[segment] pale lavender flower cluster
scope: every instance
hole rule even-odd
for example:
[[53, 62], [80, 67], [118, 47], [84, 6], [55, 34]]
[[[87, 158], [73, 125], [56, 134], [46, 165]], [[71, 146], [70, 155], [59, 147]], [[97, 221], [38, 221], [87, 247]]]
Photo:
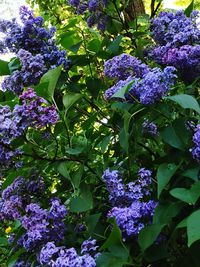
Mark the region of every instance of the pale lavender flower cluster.
[[95, 267], [96, 265], [95, 259], [98, 257], [99, 253], [97, 253], [98, 246], [96, 246], [96, 240], [92, 240], [90, 239], [83, 242], [81, 250], [81, 256], [76, 253], [78, 252], [74, 249], [76, 248], [71, 248], [67, 249], [66, 247], [56, 247], [55, 243], [53, 242], [48, 242], [42, 249], [39, 255], [39, 261], [42, 265], [54, 267], [66, 266], [67, 267]]
[[192, 138], [194, 145], [194, 147], [192, 149], [192, 155], [195, 160], [200, 163], [200, 124], [198, 124], [195, 129], [194, 131], [193, 140]]
[[154, 213], [155, 208], [157, 204], [154, 200], [147, 200], [148, 196], [150, 196], [150, 192], [149, 187], [152, 184], [151, 171], [141, 168], [138, 173], [138, 179], [125, 185], [119, 172], [115, 170], [116, 171], [110, 171], [108, 168], [104, 173], [102, 179], [106, 183], [107, 189], [109, 193], [109, 199], [113, 207], [108, 213], [108, 217], [114, 217], [125, 238], [137, 236], [139, 232], [146, 224], [151, 223], [151, 220]]
[[47, 242], [54, 240], [56, 243], [64, 238], [65, 226], [63, 220], [67, 213], [65, 206], [61, 204], [59, 199], [51, 199], [51, 206], [49, 211], [40, 207], [39, 204], [33, 203], [26, 206], [25, 210], [26, 214], [21, 219], [22, 226], [26, 231], [19, 240], [18, 243], [24, 247], [28, 251], [34, 251], [38, 246], [42, 245]]
[[18, 24], [14, 18], [12, 21], [0, 20], [0, 32], [4, 34], [3, 40], [1, 41], [1, 45], [0, 52], [4, 52], [8, 51], [16, 53], [17, 58], [19, 58], [21, 65], [21, 69], [16, 70], [12, 73], [11, 77], [6, 78], [2, 85], [3, 90], [9, 90], [14, 92], [17, 94], [21, 93], [23, 87], [38, 84], [40, 79], [44, 73], [48, 70], [60, 65], [63, 64], [64, 68], [67, 70], [69, 63], [66, 59], [66, 52], [59, 49], [55, 42], [53, 38], [55, 33], [55, 28], [53, 27], [49, 30], [44, 27], [44, 21], [42, 17], [34, 17], [33, 11], [30, 10], [26, 7], [20, 7], [20, 16], [22, 24]]
[[147, 119], [146, 118], [142, 124], [142, 130], [143, 134], [147, 134], [155, 137], [158, 136], [159, 133], [158, 132], [157, 125], [155, 123], [151, 122]]
[[200, 14], [196, 11], [193, 12], [189, 18], [181, 11], [176, 12], [178, 13], [165, 12], [161, 12], [159, 16], [151, 21], [151, 25], [150, 29], [153, 37], [156, 42], [156, 46], [152, 50], [149, 55], [154, 60], [158, 63], [164, 66], [174, 66], [179, 70], [181, 78], [186, 82], [189, 83], [195, 80], [200, 74], [200, 30], [197, 23], [197, 19]]
[[87, 23], [89, 27], [94, 27], [92, 26], [97, 25], [97, 27], [101, 32], [105, 31], [106, 27], [107, 19], [107, 15], [104, 14], [104, 12], [110, 1], [108, 0], [68, 0], [68, 3], [76, 9], [76, 13], [78, 14], [82, 14], [87, 13], [89, 14], [87, 19]]

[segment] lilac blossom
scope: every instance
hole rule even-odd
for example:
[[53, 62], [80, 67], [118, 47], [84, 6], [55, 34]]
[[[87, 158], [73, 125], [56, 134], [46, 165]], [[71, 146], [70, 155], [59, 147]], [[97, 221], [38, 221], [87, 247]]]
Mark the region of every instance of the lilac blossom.
[[125, 185], [122, 180], [120, 173], [118, 171], [114, 171], [106, 170], [103, 175], [102, 179], [106, 183], [107, 189], [109, 193], [109, 197], [111, 204], [113, 208], [108, 212], [108, 217], [115, 218], [117, 224], [121, 230], [124, 236], [124, 238], [137, 236], [140, 231], [145, 225], [150, 223], [156, 206], [157, 206], [157, 202], [153, 200], [147, 200], [146, 198], [150, 196], [150, 190], [149, 188], [152, 182], [152, 177], [151, 179], [152, 172], [144, 168], [141, 168], [138, 172], [138, 179]]
[[194, 146], [191, 150], [192, 152], [192, 156], [196, 161], [200, 163], [200, 124], [198, 124], [195, 129], [194, 132], [194, 134], [192, 140], [194, 144]]
[[107, 20], [107, 15], [105, 15], [105, 10], [108, 5], [110, 1], [108, 0], [68, 0], [69, 5], [71, 5], [74, 9], [75, 7], [75, 12], [80, 15], [85, 14], [89, 15], [88, 16], [87, 19], [87, 23], [89, 27], [93, 27], [95, 24], [101, 32], [104, 32], [106, 28]]
[[147, 134], [154, 137], [158, 136], [158, 132], [157, 125], [152, 122], [151, 122], [147, 119], [146, 118], [142, 124], [142, 130], [143, 134]]
[[125, 80], [131, 76], [132, 77], [142, 78], [143, 77], [148, 73], [149, 69], [149, 67], [138, 59], [128, 54], [123, 53], [122, 55], [116, 56], [111, 59], [107, 60], [104, 65], [104, 70], [105, 76], [109, 77], [110, 78], [114, 78], [118, 80]]
[[81, 256], [79, 256], [74, 248], [70, 248], [68, 249], [64, 247], [56, 247], [55, 243], [53, 242], [48, 242], [41, 250], [40, 254], [39, 255], [39, 260], [41, 264], [46, 264], [46, 266], [57, 267], [64, 266], [75, 267], [79, 266], [80, 267], [95, 267], [96, 265], [95, 259], [87, 253]]

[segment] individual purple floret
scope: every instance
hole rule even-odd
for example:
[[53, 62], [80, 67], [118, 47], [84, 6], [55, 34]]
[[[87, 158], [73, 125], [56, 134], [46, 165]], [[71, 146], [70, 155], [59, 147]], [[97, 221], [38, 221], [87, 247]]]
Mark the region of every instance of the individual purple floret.
[[87, 253], [83, 256], [79, 256], [74, 248], [66, 249], [68, 248], [62, 247], [56, 247], [55, 243], [53, 242], [48, 242], [42, 249], [39, 255], [39, 260], [41, 264], [45, 264], [45, 266], [58, 267], [64, 266], [75, 267], [94, 267], [96, 266], [95, 259]]
[[158, 132], [157, 125], [152, 122], [148, 122], [150, 121], [147, 119], [145, 119], [142, 125], [142, 132], [145, 134], [147, 134], [154, 137], [158, 136]]
[[144, 75], [148, 73], [149, 69], [149, 67], [138, 59], [128, 54], [123, 53], [122, 55], [116, 56], [109, 60], [105, 62], [104, 66], [104, 70], [105, 76], [109, 77], [110, 78], [114, 78], [118, 80], [125, 80], [129, 77], [135, 77], [140, 78], [144, 77]]
[[192, 139], [194, 144], [194, 146], [191, 151], [192, 151], [192, 155], [195, 160], [200, 163], [200, 124], [198, 124], [195, 129], [195, 131]]

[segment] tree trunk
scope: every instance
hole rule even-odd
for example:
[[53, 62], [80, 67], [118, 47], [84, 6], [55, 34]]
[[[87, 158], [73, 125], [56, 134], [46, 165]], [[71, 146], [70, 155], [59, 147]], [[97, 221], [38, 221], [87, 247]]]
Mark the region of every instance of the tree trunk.
[[127, 23], [134, 20], [138, 15], [146, 14], [145, 13], [145, 9], [144, 5], [143, 0], [129, 0], [129, 2], [126, 8], [125, 9], [124, 15], [126, 23]]

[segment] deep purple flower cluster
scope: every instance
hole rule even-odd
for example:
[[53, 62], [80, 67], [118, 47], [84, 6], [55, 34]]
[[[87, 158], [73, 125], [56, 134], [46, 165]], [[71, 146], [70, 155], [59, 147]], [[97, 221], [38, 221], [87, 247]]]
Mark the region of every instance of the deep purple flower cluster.
[[156, 137], [154, 136], [158, 136], [158, 132], [157, 125], [152, 122], [151, 122], [147, 119], [145, 119], [142, 125], [142, 130], [143, 134], [147, 134]]
[[108, 217], [114, 217], [118, 225], [122, 231], [125, 237], [136, 236], [139, 232], [146, 224], [150, 223], [157, 203], [152, 200], [145, 200], [150, 195], [149, 186], [152, 184], [151, 171], [141, 168], [138, 173], [138, 179], [125, 185], [119, 172], [115, 171], [106, 170], [104, 173], [102, 178], [106, 185], [109, 192], [109, 199], [113, 207], [108, 213]]
[[[12, 160], [15, 157], [19, 156], [22, 152], [18, 149], [15, 150], [10, 147], [11, 142], [16, 138], [23, 135], [25, 131], [28, 127], [32, 127], [38, 129], [56, 124], [59, 117], [54, 106], [49, 106], [47, 102], [42, 98], [37, 96], [35, 92], [31, 89], [27, 89], [20, 97], [22, 101], [22, 105], [15, 105], [13, 111], [7, 106], [0, 106], [0, 171], [14, 164]], [[22, 165], [18, 162], [14, 165], [18, 168]]]
[[15, 19], [11, 21], [1, 20], [0, 23], [0, 32], [5, 34], [1, 44], [0, 52], [4, 52], [9, 51], [15, 53], [19, 59], [21, 63], [21, 69], [14, 71], [11, 76], [6, 78], [2, 86], [3, 90], [11, 90], [17, 94], [21, 93], [23, 87], [32, 85], [37, 84], [42, 76], [47, 70], [63, 64], [64, 68], [67, 69], [69, 63], [66, 59], [66, 52], [59, 50], [58, 46], [55, 44], [55, 40], [53, 39], [55, 32], [55, 28], [53, 27], [49, 30], [44, 27], [44, 21], [42, 17], [34, 17], [33, 11], [27, 9], [27, 7], [20, 7], [20, 16], [22, 25], [17, 23]]
[[104, 72], [107, 77], [112, 78], [116, 78], [118, 82], [120, 80], [125, 80], [130, 77], [133, 77], [142, 78], [148, 73], [149, 69], [149, 67], [138, 59], [128, 54], [123, 53], [122, 55], [116, 56], [109, 60], [105, 62], [104, 67]]
[[193, 11], [189, 17], [186, 16], [183, 11], [177, 11], [175, 14], [171, 12], [161, 12], [157, 18], [152, 19], [150, 29], [153, 37], [157, 44], [162, 45], [160, 46], [166, 45], [169, 47], [179, 47], [186, 44], [191, 45], [195, 44], [200, 43], [200, 29], [199, 29], [196, 21], [199, 15], [198, 11]]
[[193, 12], [190, 17], [186, 17], [186, 16], [182, 11], [178, 11], [178, 12], [174, 14], [169, 12], [161, 12], [159, 16], [151, 21], [151, 29], [153, 38], [156, 42], [156, 46], [152, 50], [150, 53], [151, 58], [161, 65], [166, 66], [173, 66], [179, 70], [182, 79], [186, 82], [191, 82], [195, 79], [200, 75], [200, 30], [197, 24], [197, 18], [200, 14], [196, 11]]
[[28, 251], [33, 251], [39, 246], [49, 241], [53, 241], [58, 242], [64, 238], [65, 226], [63, 220], [67, 213], [65, 206], [61, 204], [59, 199], [51, 199], [51, 205], [50, 210], [42, 209], [37, 203], [32, 203], [26, 206], [25, 210], [26, 214], [21, 219], [22, 226], [27, 232], [20, 238], [19, 243], [21, 245]]
[[200, 163], [200, 124], [198, 124], [195, 129], [194, 131], [193, 140], [192, 138], [194, 145], [194, 147], [192, 149], [192, 155], [195, 160]]
[[[96, 266], [95, 259], [100, 255], [96, 253], [98, 246], [96, 246], [96, 240], [92, 240], [90, 239], [85, 241], [84, 241], [82, 245], [82, 250], [81, 252], [82, 256], [79, 256], [74, 248], [66, 249], [68, 248], [62, 247], [56, 247], [55, 243], [53, 242], [48, 242], [42, 249], [39, 256], [39, 260], [42, 265], [54, 267], [66, 266], [67, 267], [94, 267]], [[91, 254], [92, 251], [92, 256]]]
[[17, 262], [12, 266], [15, 267], [31, 267], [31, 265], [32, 267], [31, 262], [27, 261], [29, 262], [27, 262], [22, 259], [21, 259], [17, 260]]
[[21, 64], [21, 69], [19, 70], [14, 71], [11, 75], [6, 77], [3, 81], [1, 86], [3, 91], [8, 91], [6, 90], [12, 91], [17, 94], [19, 94], [22, 92], [23, 88], [31, 85], [35, 85], [39, 83], [40, 79], [42, 76], [47, 70], [42, 55], [38, 54], [34, 56], [29, 52], [25, 50], [21, 49], [20, 49], [17, 55], [17, 56], [20, 60]]
[[55, 106], [48, 106], [48, 102], [43, 98], [37, 96], [33, 89], [29, 88], [28, 90], [23, 93], [20, 97], [22, 101], [22, 105], [16, 105], [14, 111], [15, 112], [19, 114], [22, 118], [26, 118], [26, 121], [28, 125], [37, 129], [48, 126], [56, 124], [59, 118], [57, 113], [56, 110]]
[[97, 25], [97, 27], [101, 32], [105, 31], [107, 20], [107, 15], [104, 14], [105, 9], [108, 5], [110, 1], [108, 0], [68, 0], [68, 3], [76, 9], [76, 13], [79, 14], [89, 13], [89, 15], [87, 19], [87, 23], [89, 27], [94, 27], [92, 26]]
[[145, 73], [144, 73], [142, 78], [135, 76], [135, 79], [131, 76], [124, 80], [120, 80], [117, 84], [106, 90], [104, 96], [107, 101], [114, 96], [113, 95], [127, 85], [127, 91], [125, 95], [126, 100], [132, 102], [138, 101], [144, 105], [149, 105], [153, 104], [161, 99], [175, 82], [176, 75], [174, 72], [177, 70], [173, 67], [166, 67], [163, 71], [159, 68], [154, 68], [149, 70], [145, 69]]
[[27, 204], [30, 203], [31, 199], [33, 196], [37, 197], [44, 192], [45, 186], [44, 187], [44, 182], [42, 177], [35, 175], [31, 175], [30, 179], [26, 180], [22, 177], [17, 177], [13, 182], [13, 183], [3, 190], [1, 195], [0, 202], [0, 220], [8, 220], [19, 219], [21, 218]]

